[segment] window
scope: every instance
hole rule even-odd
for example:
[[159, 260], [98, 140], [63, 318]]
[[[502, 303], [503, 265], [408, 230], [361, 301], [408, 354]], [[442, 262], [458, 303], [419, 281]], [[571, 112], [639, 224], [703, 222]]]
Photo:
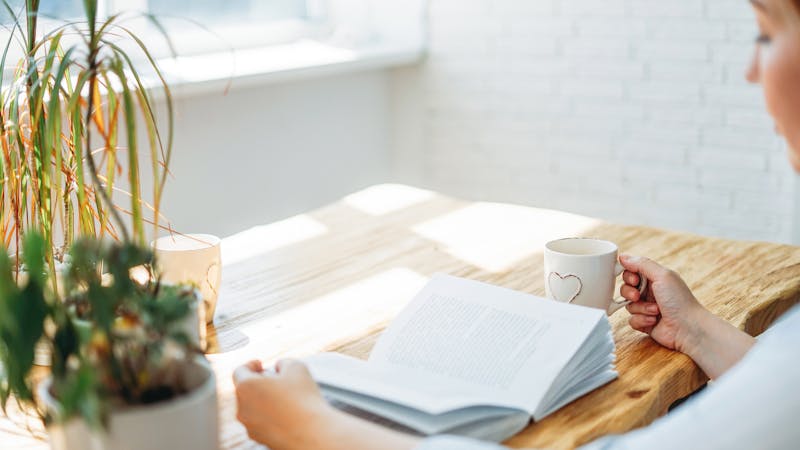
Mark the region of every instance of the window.
[[[410, 61], [422, 50], [424, 41], [424, 9], [428, 0], [405, 0], [398, 2], [379, 0], [98, 0], [98, 21], [114, 16], [119, 27], [106, 37], [125, 49], [136, 65], [145, 71], [141, 73], [146, 80], [156, 78], [149, 70], [148, 57], [155, 58], [163, 74], [173, 83], [214, 83], [235, 77], [256, 77], [275, 73], [278, 80], [292, 71], [319, 67], [326, 71], [341, 64], [362, 67], [363, 61], [381, 65], [396, 60]], [[38, 22], [40, 32], [49, 32], [66, 24], [62, 47], [83, 46], [79, 34], [72, 31], [83, 28], [85, 0], [40, 0], [42, 16]], [[6, 0], [16, 12], [12, 14], [0, 6], [0, 45], [7, 43], [13, 16], [24, 17], [25, 0]], [[17, 38], [11, 41], [3, 74], [12, 74], [25, 52], [25, 41]], [[143, 40], [145, 51], [133, 40], [126, 38], [129, 30]], [[171, 58], [171, 48], [175, 50], [179, 58]], [[168, 40], [161, 33], [166, 28]]]
[[[113, 14], [122, 13], [125, 25], [144, 37], [148, 47], [157, 56], [166, 56], [167, 50], [163, 40], [151, 21], [138, 17], [136, 13], [151, 13], [167, 31], [179, 54], [186, 55], [288, 42], [304, 37], [320, 37], [324, 24], [323, 3], [327, 0], [98, 0], [98, 9], [101, 16], [107, 17]], [[51, 24], [84, 17], [83, 0], [40, 0], [41, 28], [48, 29]], [[5, 0], [20, 18], [24, 15], [25, 0]], [[0, 23], [7, 26], [13, 22], [8, 10], [0, 4]]]
[[299, 19], [308, 19], [308, 8], [305, 0], [232, 0], [227, 1], [213, 0], [148, 0], [148, 9], [153, 15], [160, 16], [187, 17], [207, 25], [218, 24], [267, 23], [273, 21]]
[[[75, 17], [81, 17], [83, 12], [82, 0], [41, 0], [40, 5], [40, 12], [43, 17], [51, 17], [61, 19], [67, 19]], [[21, 13], [24, 10], [25, 0], [6, 0], [6, 2], [13, 11]], [[0, 4], [0, 22], [5, 24], [14, 23], [6, 7]]]
[[170, 38], [180, 54], [185, 55], [218, 51], [234, 48], [258, 47], [269, 44], [289, 42], [304, 37], [318, 37], [323, 24], [320, 1], [306, 0], [117, 0], [115, 8], [119, 10], [126, 9], [121, 3], [143, 2], [141, 9], [153, 14], [168, 31]]

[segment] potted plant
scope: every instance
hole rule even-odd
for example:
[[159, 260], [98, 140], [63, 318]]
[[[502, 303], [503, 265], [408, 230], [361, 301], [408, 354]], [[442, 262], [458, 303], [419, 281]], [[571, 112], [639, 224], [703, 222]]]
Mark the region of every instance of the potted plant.
[[[0, 251], [0, 405], [4, 410], [12, 397], [23, 406], [34, 406], [44, 420], [53, 450], [190, 448], [217, 449], [217, 405], [214, 373], [197, 347], [196, 322], [190, 309], [199, 305], [197, 292], [191, 288], [163, 285], [152, 275], [143, 283], [134, 276], [136, 268], [153, 268], [153, 252], [131, 243], [110, 243], [91, 238], [77, 240], [70, 249], [70, 258], [63, 276], [65, 297], [60, 298], [47, 282], [45, 255], [48, 242], [34, 232], [25, 235], [23, 256], [28, 275], [23, 283], [14, 283], [12, 262], [5, 251]], [[43, 338], [52, 349], [52, 374], [38, 385], [38, 395], [31, 378], [35, 348]], [[45, 333], [48, 323], [53, 329], [53, 333]]]
[[[99, 18], [97, 0], [83, 0], [86, 21], [60, 23], [50, 20], [48, 29], [43, 31], [38, 0], [25, 0], [24, 10], [15, 11], [6, 0], [2, 0], [2, 11], [16, 20], [6, 29], [10, 34], [5, 46], [0, 49], [0, 84], [3, 88], [0, 96], [0, 235], [4, 247], [14, 253], [20, 248], [22, 235], [28, 230], [34, 230], [46, 239], [45, 256], [50, 273], [54, 273], [67, 248], [77, 237], [86, 235], [146, 244], [145, 227], [149, 222], [158, 231], [162, 193], [167, 177], [172, 145], [173, 123], [172, 100], [168, 86], [143, 41], [128, 28], [122, 15]], [[159, 130], [153, 100], [140, 75], [140, 65], [155, 74], [164, 93], [166, 131]], [[146, 172], [150, 172], [152, 198], [143, 198], [142, 181]], [[56, 290], [59, 277], [52, 276], [49, 281]], [[15, 67], [11, 62], [14, 54], [22, 55]], [[14, 76], [6, 77], [6, 70], [12, 67]], [[155, 24], [154, 29], [163, 30], [152, 17], [148, 16]], [[141, 146], [140, 134], [145, 136], [146, 144]], [[129, 56], [131, 45], [138, 53]]]
[[[96, 0], [83, 0], [86, 22], [67, 22], [44, 32], [40, 29], [39, 0], [27, 0], [0, 57], [4, 69], [16, 43], [20, 43], [22, 56], [10, 80], [0, 74], [0, 231], [3, 244], [0, 250], [0, 407], [12, 400], [36, 408], [46, 423], [54, 449], [217, 447], [215, 379], [187, 330], [197, 325], [190, 311], [197, 306], [197, 292], [160, 283], [153, 276], [140, 283], [131, 274], [133, 268], [152, 267], [152, 252], [145, 248], [145, 223], [159, 229], [160, 198], [166, 179], [172, 139], [172, 105], [169, 91], [144, 43], [114, 16], [100, 19]], [[161, 133], [156, 125], [155, 107], [134, 62], [117, 39], [122, 35], [140, 49], [146, 65], [151, 66], [166, 93], [167, 133]], [[50, 349], [51, 378], [35, 387], [30, 376], [38, 341]], [[151, 170], [153, 198], [148, 202], [142, 198], [141, 173]], [[1, 5], [12, 17], [16, 14], [5, 0]], [[140, 133], [146, 135], [146, 147], [139, 146]]]
[[[0, 55], [0, 169], [0, 245], [14, 253], [19, 250], [22, 234], [33, 229], [46, 240], [45, 258], [52, 287], [57, 291], [66, 248], [79, 236], [119, 239], [144, 245], [146, 222], [159, 229], [161, 197], [167, 176], [172, 144], [173, 116], [170, 91], [143, 41], [129, 30], [120, 15], [100, 19], [96, 0], [83, 0], [86, 21], [60, 23], [50, 20], [50, 29], [42, 31], [38, 0], [25, 0], [24, 10], [15, 11], [6, 0], [2, 0], [1, 10], [14, 20], [8, 28], [9, 37]], [[143, 84], [135, 59], [124, 50], [120, 36], [140, 50], [139, 59], [156, 74], [165, 94], [166, 134], [159, 130], [151, 95]], [[142, 178], [148, 170], [153, 181], [152, 198], [146, 201], [142, 194]], [[14, 257], [15, 281], [24, 276], [19, 260]], [[39, 365], [48, 359], [41, 347], [36, 357]], [[15, 67], [11, 63], [13, 53], [21, 55]], [[140, 134], [145, 134], [147, 145], [139, 145]], [[12, 67], [14, 72], [10, 79], [5, 72]], [[142, 164], [149, 156], [150, 164]]]

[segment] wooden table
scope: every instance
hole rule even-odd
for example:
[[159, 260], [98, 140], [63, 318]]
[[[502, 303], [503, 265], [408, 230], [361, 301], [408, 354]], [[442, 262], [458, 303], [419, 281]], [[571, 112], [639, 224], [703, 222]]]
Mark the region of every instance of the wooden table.
[[[258, 449], [235, 419], [235, 402], [230, 374], [237, 365], [253, 357], [268, 360], [332, 350], [366, 358], [379, 333], [436, 271], [479, 280], [538, 295], [544, 295], [542, 247], [550, 239], [568, 236], [592, 236], [616, 241], [624, 252], [648, 256], [681, 273], [703, 305], [755, 336], [800, 298], [800, 248], [768, 243], [723, 240], [638, 226], [617, 225], [561, 212], [510, 205], [468, 202], [405, 186], [383, 185], [363, 190], [325, 208], [238, 234], [223, 241], [223, 284], [214, 327], [209, 328], [213, 364], [219, 378], [221, 443], [223, 449]], [[664, 414], [670, 405], [701, 387], [708, 380], [688, 357], [667, 350], [627, 326], [627, 311], [611, 316], [617, 346], [619, 379], [577, 400], [505, 442], [512, 447], [571, 448], [608, 433], [620, 433], [645, 425]], [[46, 448], [46, 444], [5, 421], [0, 423], [1, 448]]]

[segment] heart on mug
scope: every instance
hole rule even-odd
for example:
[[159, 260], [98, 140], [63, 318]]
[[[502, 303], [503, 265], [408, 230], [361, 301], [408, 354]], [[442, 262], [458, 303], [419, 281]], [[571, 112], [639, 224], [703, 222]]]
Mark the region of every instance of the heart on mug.
[[570, 274], [562, 275], [556, 272], [551, 272], [548, 276], [548, 284], [552, 295], [556, 300], [568, 303], [570, 303], [580, 294], [582, 287], [582, 282], [578, 276]]

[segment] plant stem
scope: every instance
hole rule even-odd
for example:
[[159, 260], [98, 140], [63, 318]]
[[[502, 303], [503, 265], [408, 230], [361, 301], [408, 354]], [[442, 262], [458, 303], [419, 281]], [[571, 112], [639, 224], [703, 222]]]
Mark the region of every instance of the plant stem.
[[[87, 160], [92, 178], [96, 187], [95, 191], [99, 192], [108, 209], [120, 228], [124, 241], [129, 242], [131, 238], [121, 217], [114, 207], [109, 194], [103, 188], [98, 176], [98, 171], [94, 161], [91, 149], [91, 122], [93, 115], [94, 98], [97, 79], [97, 50], [92, 43], [93, 47], [90, 49], [89, 60], [89, 93], [86, 117], [85, 137], [87, 152]], [[94, 38], [90, 42], [94, 43]]]

